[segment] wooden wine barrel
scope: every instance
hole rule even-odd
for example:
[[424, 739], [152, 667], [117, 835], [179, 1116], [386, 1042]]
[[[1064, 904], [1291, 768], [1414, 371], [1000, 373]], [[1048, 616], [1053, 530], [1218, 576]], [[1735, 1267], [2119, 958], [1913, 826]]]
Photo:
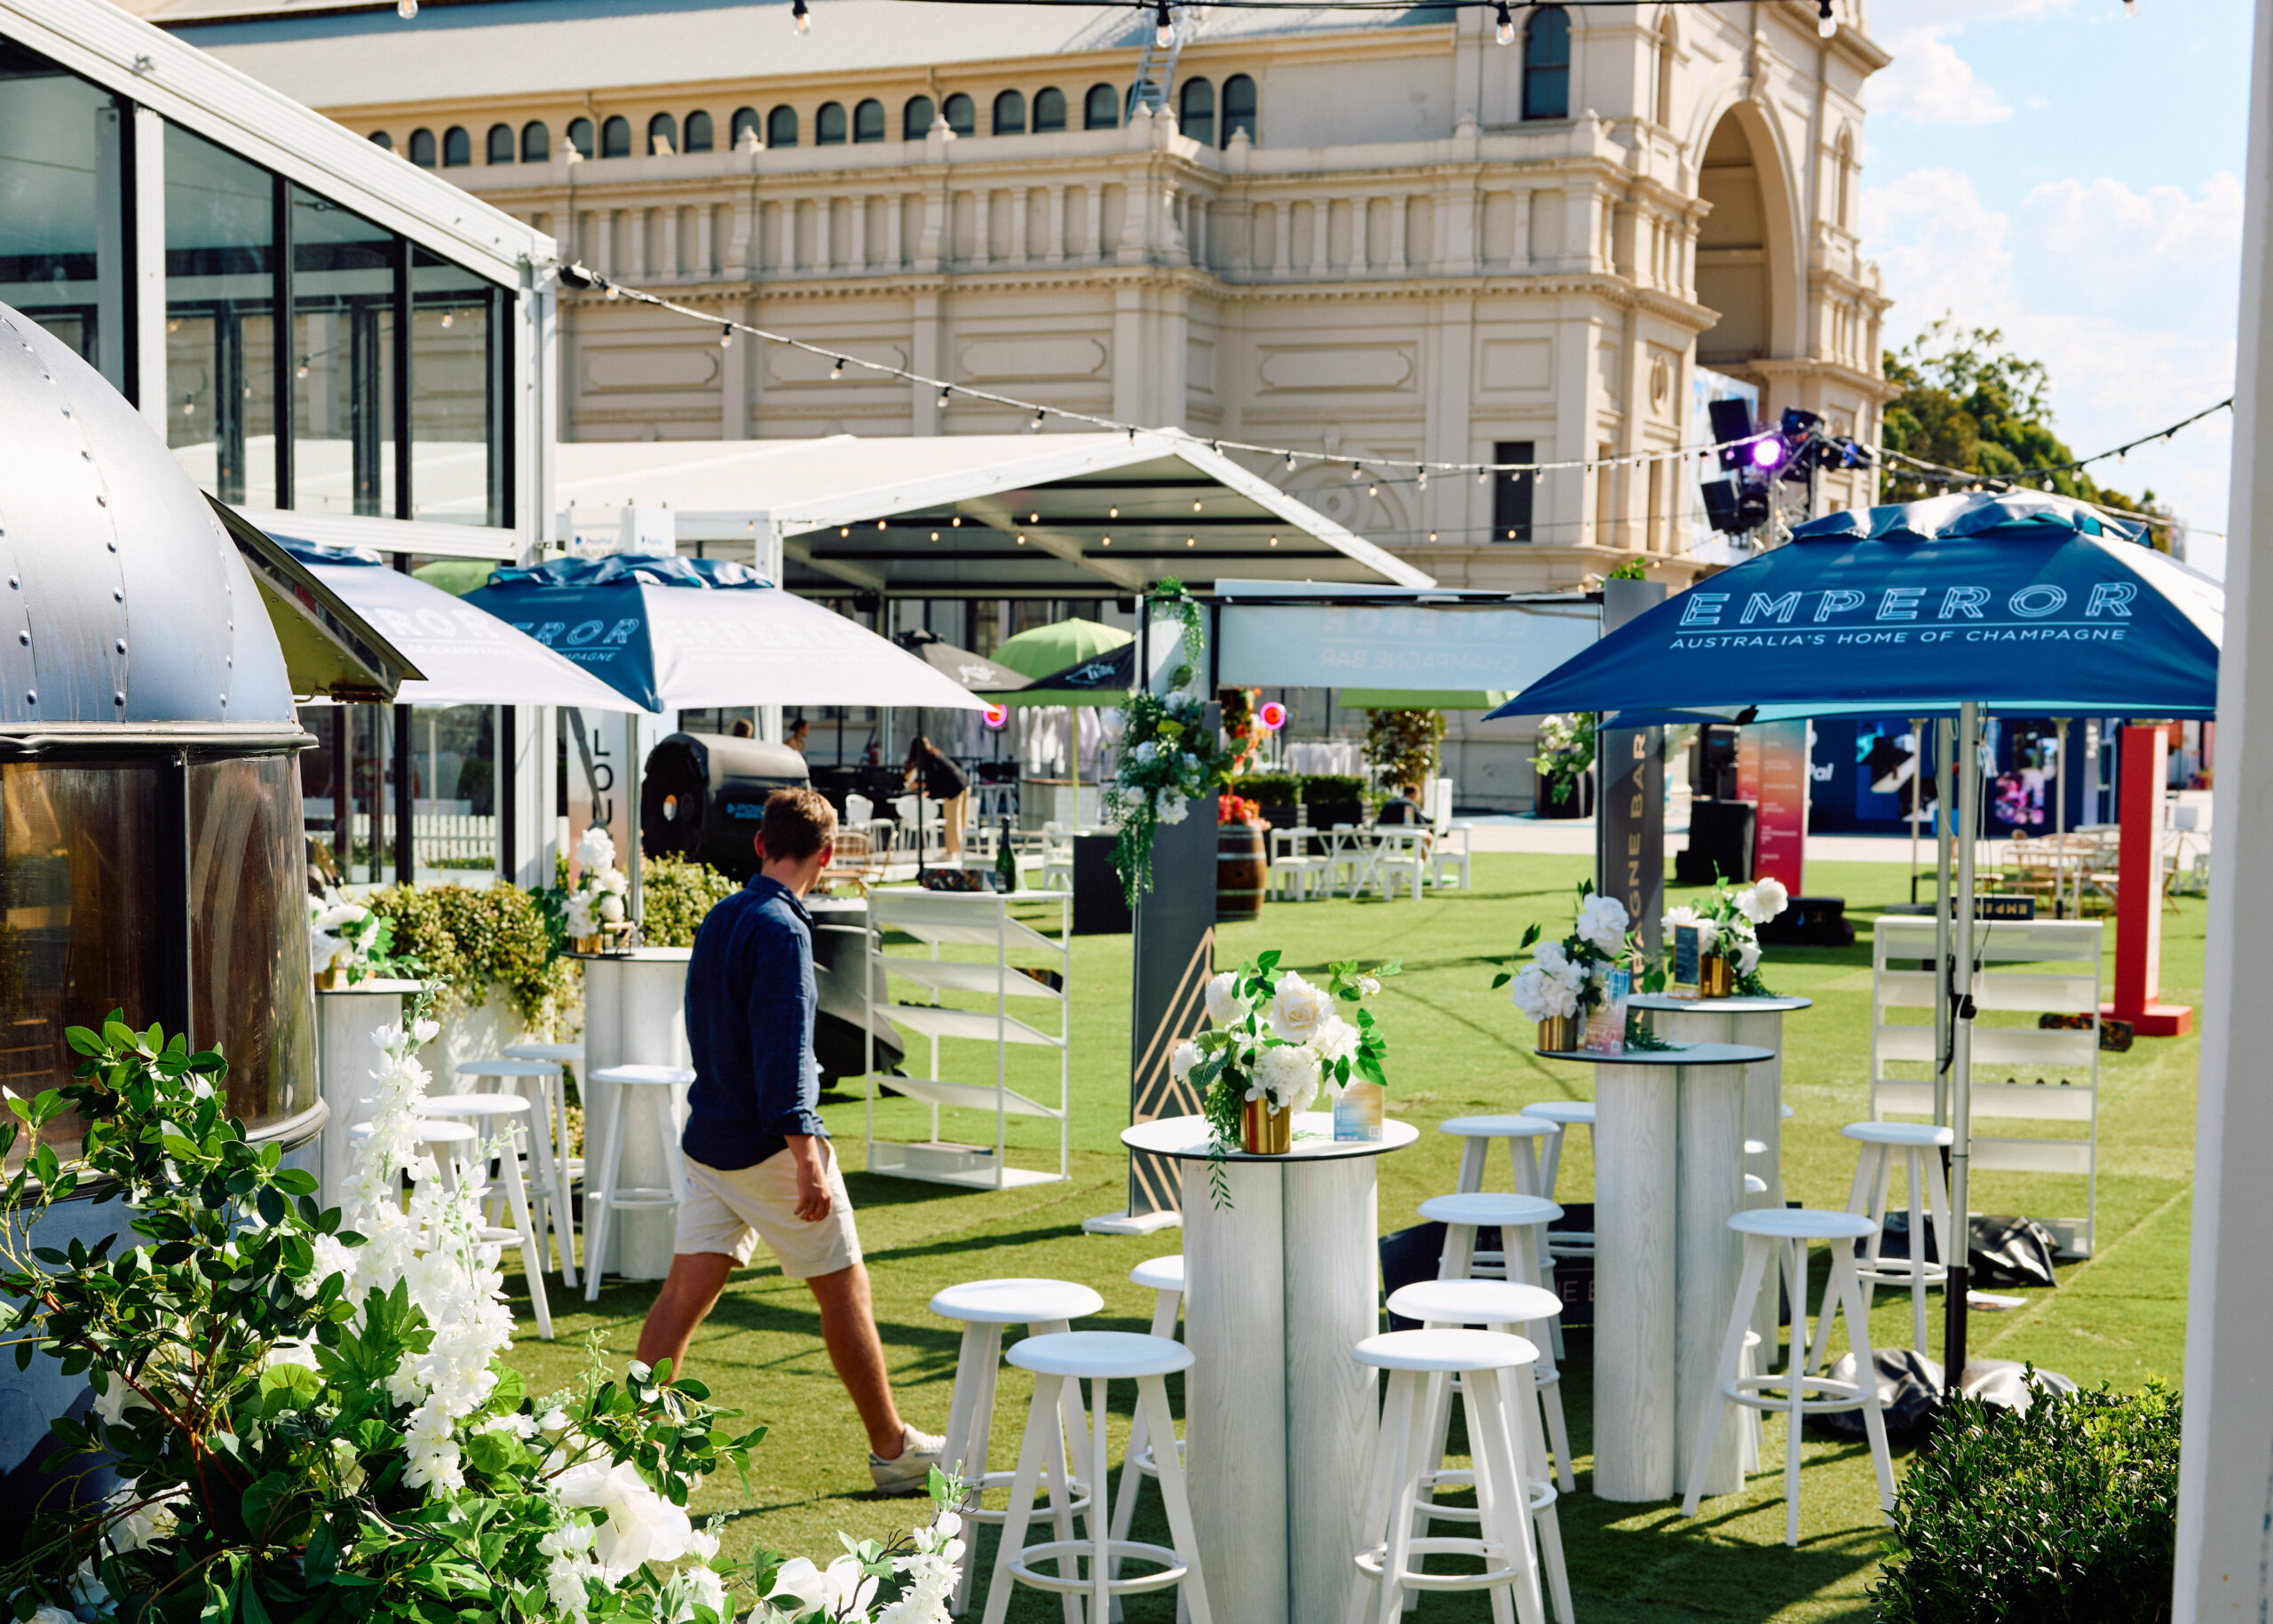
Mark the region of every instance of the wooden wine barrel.
[[1260, 919], [1269, 881], [1263, 829], [1254, 823], [1219, 824], [1216, 917], [1217, 922]]

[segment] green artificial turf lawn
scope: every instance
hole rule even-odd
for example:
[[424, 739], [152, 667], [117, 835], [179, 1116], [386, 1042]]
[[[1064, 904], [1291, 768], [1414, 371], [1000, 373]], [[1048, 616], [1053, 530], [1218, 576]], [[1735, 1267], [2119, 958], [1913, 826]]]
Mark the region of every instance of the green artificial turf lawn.
[[[965, 1279], [1034, 1275], [1086, 1281], [1107, 1302], [1092, 1328], [1148, 1329], [1152, 1300], [1126, 1278], [1142, 1258], [1179, 1249], [1176, 1230], [1146, 1239], [1084, 1236], [1081, 1219], [1124, 1206], [1129, 941], [1124, 935], [1073, 942], [1072, 1181], [998, 1193], [971, 1193], [864, 1174], [861, 1101], [836, 1097], [825, 1105], [859, 1216], [883, 1338], [903, 1413], [919, 1428], [945, 1427], [958, 1332], [924, 1307], [933, 1292]], [[1590, 859], [1552, 856], [1477, 856], [1473, 892], [1392, 902], [1271, 903], [1261, 923], [1226, 927], [1216, 949], [1222, 967], [1274, 946], [1305, 973], [1342, 957], [1405, 963], [1375, 1007], [1390, 1042], [1391, 1109], [1424, 1130], [1417, 1146], [1381, 1161], [1380, 1223], [1384, 1232], [1412, 1223], [1418, 1201], [1453, 1187], [1458, 1150], [1432, 1127], [1453, 1114], [1587, 1095], [1588, 1067], [1546, 1063], [1483, 960], [1509, 954], [1533, 919], [1561, 933]], [[1882, 1544], [1868, 1458], [1861, 1446], [1810, 1433], [1805, 1444], [1801, 1548], [1783, 1547], [1782, 1422], [1767, 1420], [1762, 1475], [1688, 1522], [1675, 1506], [1609, 1505], [1589, 1494], [1589, 1338], [1572, 1333], [1564, 1387], [1580, 1485], [1559, 1509], [1577, 1609], [1588, 1624], [1629, 1620], [1860, 1620]], [[2029, 1359], [2086, 1383], [2127, 1387], [2182, 1374], [2198, 1041], [2190, 1036], [2102, 1058], [2097, 1252], [2016, 1312], [1973, 1316], [1973, 1356]], [[780, 1276], [761, 1248], [758, 1266], [739, 1272], [691, 1349], [690, 1367], [721, 1399], [772, 1428], [753, 1470], [754, 1497], [729, 1476], [703, 1486], [697, 1509], [732, 1514], [725, 1549], [741, 1557], [757, 1543], [827, 1561], [839, 1531], [888, 1539], [921, 1508], [870, 1493], [860, 1429], [823, 1355], [810, 1294]], [[1855, 1162], [1840, 1125], [1866, 1117], [1871, 927], [1877, 907], [1907, 895], [1907, 868], [1897, 864], [1822, 863], [1810, 867], [1808, 891], [1844, 896], [1859, 937], [1851, 949], [1773, 949], [1763, 970], [1771, 986], [1816, 1001], [1786, 1025], [1786, 1195], [1813, 1206], [1843, 1207]], [[510, 1276], [523, 1336], [511, 1357], [540, 1392], [571, 1380], [594, 1339], [612, 1363], [630, 1358], [654, 1284], [612, 1284], [591, 1307], [550, 1281], [558, 1341], [536, 1342], [520, 1278]], [[1974, 1177], [1976, 1211], [2080, 1214], [2082, 1180], [1984, 1173]], [[2164, 999], [2190, 1004], [2200, 995], [2205, 905], [2187, 898], [2164, 916]], [[993, 1434], [997, 1469], [1014, 1463], [1027, 1385], [1014, 1372], [1003, 1380]], [[1054, 1100], [1057, 1057], [1031, 1048], [1012, 1053], [1011, 1084]], [[1908, 1294], [1881, 1289], [1872, 1319], [1879, 1346], [1909, 1343]], [[1011, 1121], [1014, 1164], [1054, 1164], [1052, 1124]], [[1588, 1136], [1572, 1136], [1557, 1192], [1587, 1200], [1593, 1178]], [[991, 1083], [992, 1048], [946, 1044], [943, 1074]], [[1485, 1620], [1481, 1595], [1430, 1595], [1421, 1620]], [[891, 1101], [876, 1113], [886, 1135], [922, 1137], [918, 1108]], [[1053, 1599], [1021, 1589], [1010, 1612], [1017, 1621], [1057, 1618]], [[1174, 1616], [1162, 1595], [1129, 1602], [1131, 1624]], [[1156, 1494], [1146, 1493], [1136, 1537], [1165, 1540]], [[1132, 1388], [1113, 1387], [1115, 1454], [1128, 1425]], [[992, 1118], [950, 1119], [947, 1136], [990, 1137]], [[994, 1551], [991, 1531], [981, 1548], [982, 1588]], [[1937, 1352], [1942, 1298], [1928, 1303]]]

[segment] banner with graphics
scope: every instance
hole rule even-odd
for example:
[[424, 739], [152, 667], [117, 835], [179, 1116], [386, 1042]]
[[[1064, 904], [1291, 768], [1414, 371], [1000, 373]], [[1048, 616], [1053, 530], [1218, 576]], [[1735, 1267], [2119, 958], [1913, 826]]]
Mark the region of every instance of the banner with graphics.
[[1809, 816], [1810, 768], [1810, 723], [1802, 719], [1746, 725], [1738, 733], [1738, 797], [1755, 803], [1753, 877], [1778, 879], [1794, 897], [1803, 892], [1804, 851]]

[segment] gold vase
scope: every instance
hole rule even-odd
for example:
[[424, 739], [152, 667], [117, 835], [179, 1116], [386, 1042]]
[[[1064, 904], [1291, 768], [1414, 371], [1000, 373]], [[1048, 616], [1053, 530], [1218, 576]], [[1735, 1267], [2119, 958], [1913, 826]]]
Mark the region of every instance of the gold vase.
[[1576, 1016], [1558, 1016], [1541, 1020], [1538, 1024], [1538, 1048], [1542, 1051], [1563, 1052], [1576, 1052], [1580, 1047], [1579, 1022]]
[[317, 989], [325, 991], [335, 990], [339, 986], [341, 972], [335, 967], [329, 967], [314, 973], [314, 985]]
[[1731, 961], [1724, 955], [1715, 954], [1701, 956], [1699, 963], [1699, 983], [1700, 997], [1719, 998], [1730, 996], [1733, 989], [1733, 971]]
[[1242, 1108], [1241, 1129], [1242, 1148], [1252, 1155], [1286, 1155], [1291, 1149], [1292, 1112], [1273, 1107], [1266, 1097], [1246, 1101]]
[[574, 952], [581, 955], [594, 955], [602, 953], [605, 938], [600, 934], [595, 933], [590, 935], [574, 938], [572, 945]]

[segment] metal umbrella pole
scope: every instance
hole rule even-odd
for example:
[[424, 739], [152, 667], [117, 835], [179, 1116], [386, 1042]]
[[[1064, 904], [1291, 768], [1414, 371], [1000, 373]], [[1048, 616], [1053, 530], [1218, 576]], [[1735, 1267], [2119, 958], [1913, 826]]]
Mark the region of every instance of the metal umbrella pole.
[[[1945, 993], [1953, 984], [1950, 973], [1954, 813], [1953, 775], [1953, 724], [1946, 719], [1933, 723], [1935, 734], [1936, 799], [1936, 860], [1935, 962], [1943, 970]], [[1944, 996], [1935, 1000], [1935, 1124], [1941, 1127], [1950, 1122], [1948, 1093], [1951, 1057], [1951, 1018], [1949, 997]], [[1945, 1151], [1944, 1171], [1945, 1180], [1949, 1170]]]
[[1974, 1016], [1975, 890], [1979, 820], [1976, 806], [1980, 773], [1980, 712], [1978, 701], [1968, 701], [1960, 706], [1958, 739], [1960, 796], [1964, 825], [1957, 849], [1958, 875], [1956, 915], [1952, 925], [1955, 962], [1948, 962], [1952, 1067], [1952, 1128], [1949, 1190], [1953, 1235], [1946, 1265], [1945, 1387], [1953, 1395], [1961, 1390], [1966, 1349], [1970, 1229], [1968, 1199], [1971, 1036]]
[[2055, 903], [2055, 918], [2067, 918], [2067, 869], [2065, 795], [2068, 730], [2071, 717], [2055, 717], [2056, 741], [2055, 772], [2056, 788], [2056, 844]]
[[1910, 820], [1912, 842], [1910, 885], [1910, 902], [1914, 905], [1917, 899], [1919, 869], [1920, 821], [1922, 789], [1922, 769], [1924, 763], [1926, 718], [1912, 718], [1912, 751], [1913, 751]]

